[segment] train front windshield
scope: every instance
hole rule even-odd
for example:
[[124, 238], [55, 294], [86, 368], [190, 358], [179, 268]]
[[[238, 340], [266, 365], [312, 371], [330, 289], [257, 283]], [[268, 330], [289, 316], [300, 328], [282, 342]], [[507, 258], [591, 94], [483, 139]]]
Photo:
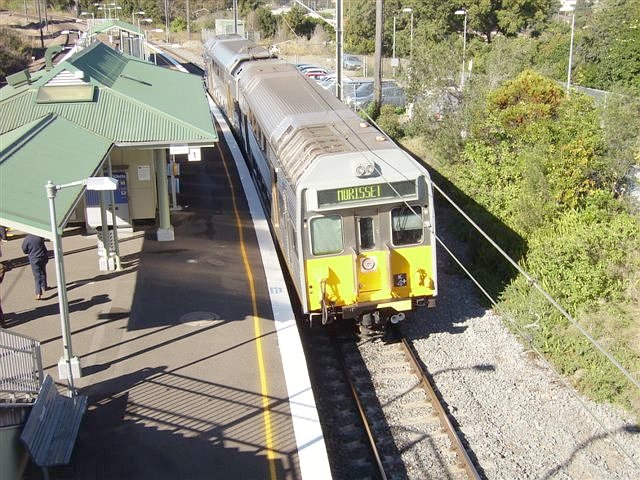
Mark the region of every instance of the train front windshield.
[[391, 212], [392, 224], [392, 243], [396, 246], [416, 244], [421, 243], [423, 239], [423, 231], [422, 208], [419, 206], [403, 206], [398, 208], [394, 208]]
[[325, 217], [318, 217], [311, 219], [310, 223], [312, 251], [313, 255], [326, 255], [339, 253], [343, 251], [343, 230], [342, 217], [338, 214]]

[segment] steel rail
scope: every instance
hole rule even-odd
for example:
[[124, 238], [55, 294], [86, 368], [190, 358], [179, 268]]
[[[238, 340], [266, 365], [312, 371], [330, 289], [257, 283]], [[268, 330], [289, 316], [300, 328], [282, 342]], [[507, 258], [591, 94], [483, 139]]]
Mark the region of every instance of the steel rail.
[[357, 390], [345, 363], [342, 352], [335, 337], [332, 335], [332, 342], [342, 369], [351, 390], [353, 398], [357, 406], [361, 421], [366, 431], [369, 442], [369, 446], [376, 463], [381, 480], [387, 480], [387, 478], [378, 449], [375, 443], [374, 437], [368, 421], [361, 401]]
[[419, 378], [421, 386], [430, 399], [433, 406], [437, 413], [441, 423], [445, 430], [452, 444], [452, 448], [457, 455], [459, 468], [462, 468], [470, 479], [478, 480], [481, 478], [460, 439], [437, 395], [433, 386], [417, 359], [413, 348], [405, 337], [401, 338], [403, 350], [411, 365], [414, 372]]

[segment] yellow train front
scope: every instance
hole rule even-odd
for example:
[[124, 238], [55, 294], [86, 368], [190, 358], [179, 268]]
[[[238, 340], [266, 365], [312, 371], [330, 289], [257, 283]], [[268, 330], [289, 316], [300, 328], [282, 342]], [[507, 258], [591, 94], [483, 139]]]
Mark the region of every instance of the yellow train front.
[[427, 174], [396, 148], [348, 155], [326, 156], [318, 167], [310, 169], [300, 194], [303, 216], [300, 238], [304, 261], [304, 292], [300, 292], [310, 320], [325, 323], [340, 318], [355, 318], [366, 329], [383, 329], [389, 322], [396, 323], [404, 319], [407, 312], [421, 306], [433, 306], [436, 293], [436, 277], [431, 192]]
[[248, 40], [235, 35], [211, 38], [206, 44], [207, 82], [213, 97], [227, 116], [238, 138], [267, 210], [272, 229], [289, 272], [305, 316], [313, 324], [324, 324], [340, 319], [355, 319], [366, 329], [380, 329], [404, 319], [406, 313], [418, 307], [434, 305], [437, 287], [434, 222], [431, 183], [427, 171], [374, 127], [365, 122], [338, 99], [298, 72], [294, 66], [271, 57], [265, 50]]

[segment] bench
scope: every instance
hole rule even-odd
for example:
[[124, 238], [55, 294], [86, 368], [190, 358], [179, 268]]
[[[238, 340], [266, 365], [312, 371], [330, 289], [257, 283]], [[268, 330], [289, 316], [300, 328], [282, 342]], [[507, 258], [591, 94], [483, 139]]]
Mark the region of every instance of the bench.
[[41, 387], [34, 405], [25, 424], [20, 438], [26, 446], [35, 464], [43, 468], [59, 465], [64, 465], [69, 463], [81, 421], [87, 406], [87, 396], [66, 397], [59, 394], [56, 386], [51, 377], [47, 375]]

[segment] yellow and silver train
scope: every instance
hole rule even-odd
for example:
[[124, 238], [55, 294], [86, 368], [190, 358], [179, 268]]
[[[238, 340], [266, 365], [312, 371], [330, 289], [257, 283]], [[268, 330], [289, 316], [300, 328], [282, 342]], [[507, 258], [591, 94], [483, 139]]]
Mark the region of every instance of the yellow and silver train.
[[294, 66], [272, 57], [267, 50], [237, 35], [210, 38], [204, 46], [208, 88], [215, 101], [226, 114], [245, 152], [249, 166], [270, 213], [271, 225], [297, 292], [306, 320], [325, 324], [338, 319], [355, 319], [366, 329], [383, 329], [389, 322], [397, 323], [415, 308], [434, 305], [437, 288], [434, 211], [430, 178], [427, 171], [374, 127], [365, 122], [339, 100], [302, 75]]

